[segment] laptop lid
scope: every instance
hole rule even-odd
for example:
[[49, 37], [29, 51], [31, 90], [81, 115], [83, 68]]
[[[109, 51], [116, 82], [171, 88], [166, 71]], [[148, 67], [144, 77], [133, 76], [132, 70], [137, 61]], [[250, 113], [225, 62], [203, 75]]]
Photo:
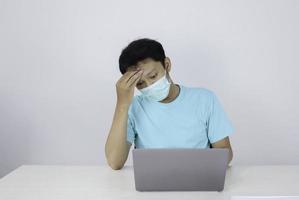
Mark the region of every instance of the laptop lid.
[[141, 191], [222, 191], [224, 187], [225, 176], [229, 157], [229, 150], [227, 149], [214, 148], [210, 149], [180, 149], [182, 148], [168, 149], [165, 148], [161, 149], [156, 148], [154, 149], [133, 149], [132, 156], [133, 154], [133, 161], [135, 185], [136, 190]]

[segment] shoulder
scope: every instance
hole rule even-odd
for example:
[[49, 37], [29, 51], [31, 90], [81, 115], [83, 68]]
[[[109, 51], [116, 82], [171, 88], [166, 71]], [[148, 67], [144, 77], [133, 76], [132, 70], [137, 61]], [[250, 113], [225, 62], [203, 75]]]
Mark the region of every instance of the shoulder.
[[197, 87], [183, 86], [183, 89], [185, 89], [185, 95], [189, 105], [194, 105], [192, 106], [196, 107], [199, 112], [209, 113], [215, 100], [216, 96], [214, 91], [205, 87]]
[[185, 91], [186, 96], [188, 96], [190, 98], [194, 97], [195, 98], [206, 101], [210, 101], [214, 98], [215, 94], [212, 90], [204, 87], [194, 87], [186, 86], [182, 86], [182, 87]]

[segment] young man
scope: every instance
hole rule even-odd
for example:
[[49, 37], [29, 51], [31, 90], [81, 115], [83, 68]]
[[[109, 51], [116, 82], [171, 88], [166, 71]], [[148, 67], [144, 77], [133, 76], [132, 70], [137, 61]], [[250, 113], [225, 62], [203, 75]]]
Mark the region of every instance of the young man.
[[[122, 168], [127, 159], [131, 145], [134, 143], [135, 148], [228, 148], [230, 152], [229, 162], [232, 160], [233, 154], [230, 143], [229, 136], [234, 130], [230, 121], [215, 94], [210, 90], [198, 87], [188, 87], [181, 84], [175, 84], [169, 74], [171, 67], [171, 63], [170, 58], [166, 57], [162, 46], [159, 42], [146, 38], [132, 41], [127, 47], [123, 49], [119, 58], [119, 64], [120, 70], [123, 75], [116, 83], [117, 101], [112, 124], [105, 146], [105, 153], [108, 164], [111, 168], [116, 170]], [[142, 94], [134, 96], [134, 90], [135, 86]]]

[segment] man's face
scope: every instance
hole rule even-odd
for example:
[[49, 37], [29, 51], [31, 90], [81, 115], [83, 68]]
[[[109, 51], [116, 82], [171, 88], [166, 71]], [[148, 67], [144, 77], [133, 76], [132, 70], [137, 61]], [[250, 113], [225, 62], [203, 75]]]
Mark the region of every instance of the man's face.
[[137, 83], [136, 86], [139, 90], [149, 86], [158, 80], [165, 75], [166, 72], [162, 64], [158, 61], [154, 61], [153, 59], [149, 58], [148, 58], [136, 63], [138, 64], [134, 66], [130, 66], [127, 70], [128, 71], [133, 71], [138, 69], [139, 68], [143, 70], [143, 73], [140, 79]]

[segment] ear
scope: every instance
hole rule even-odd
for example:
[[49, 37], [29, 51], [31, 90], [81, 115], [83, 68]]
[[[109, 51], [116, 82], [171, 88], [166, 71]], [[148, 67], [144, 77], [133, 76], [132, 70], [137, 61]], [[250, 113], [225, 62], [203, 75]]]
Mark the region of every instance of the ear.
[[170, 61], [169, 57], [165, 57], [164, 62], [165, 68], [168, 72], [169, 73], [171, 69], [171, 59]]
[[169, 73], [171, 69], [171, 62], [169, 58], [167, 56], [164, 61], [165, 67], [167, 74], [166, 72], [169, 82], [173, 84], [173, 82], [169, 75]]

